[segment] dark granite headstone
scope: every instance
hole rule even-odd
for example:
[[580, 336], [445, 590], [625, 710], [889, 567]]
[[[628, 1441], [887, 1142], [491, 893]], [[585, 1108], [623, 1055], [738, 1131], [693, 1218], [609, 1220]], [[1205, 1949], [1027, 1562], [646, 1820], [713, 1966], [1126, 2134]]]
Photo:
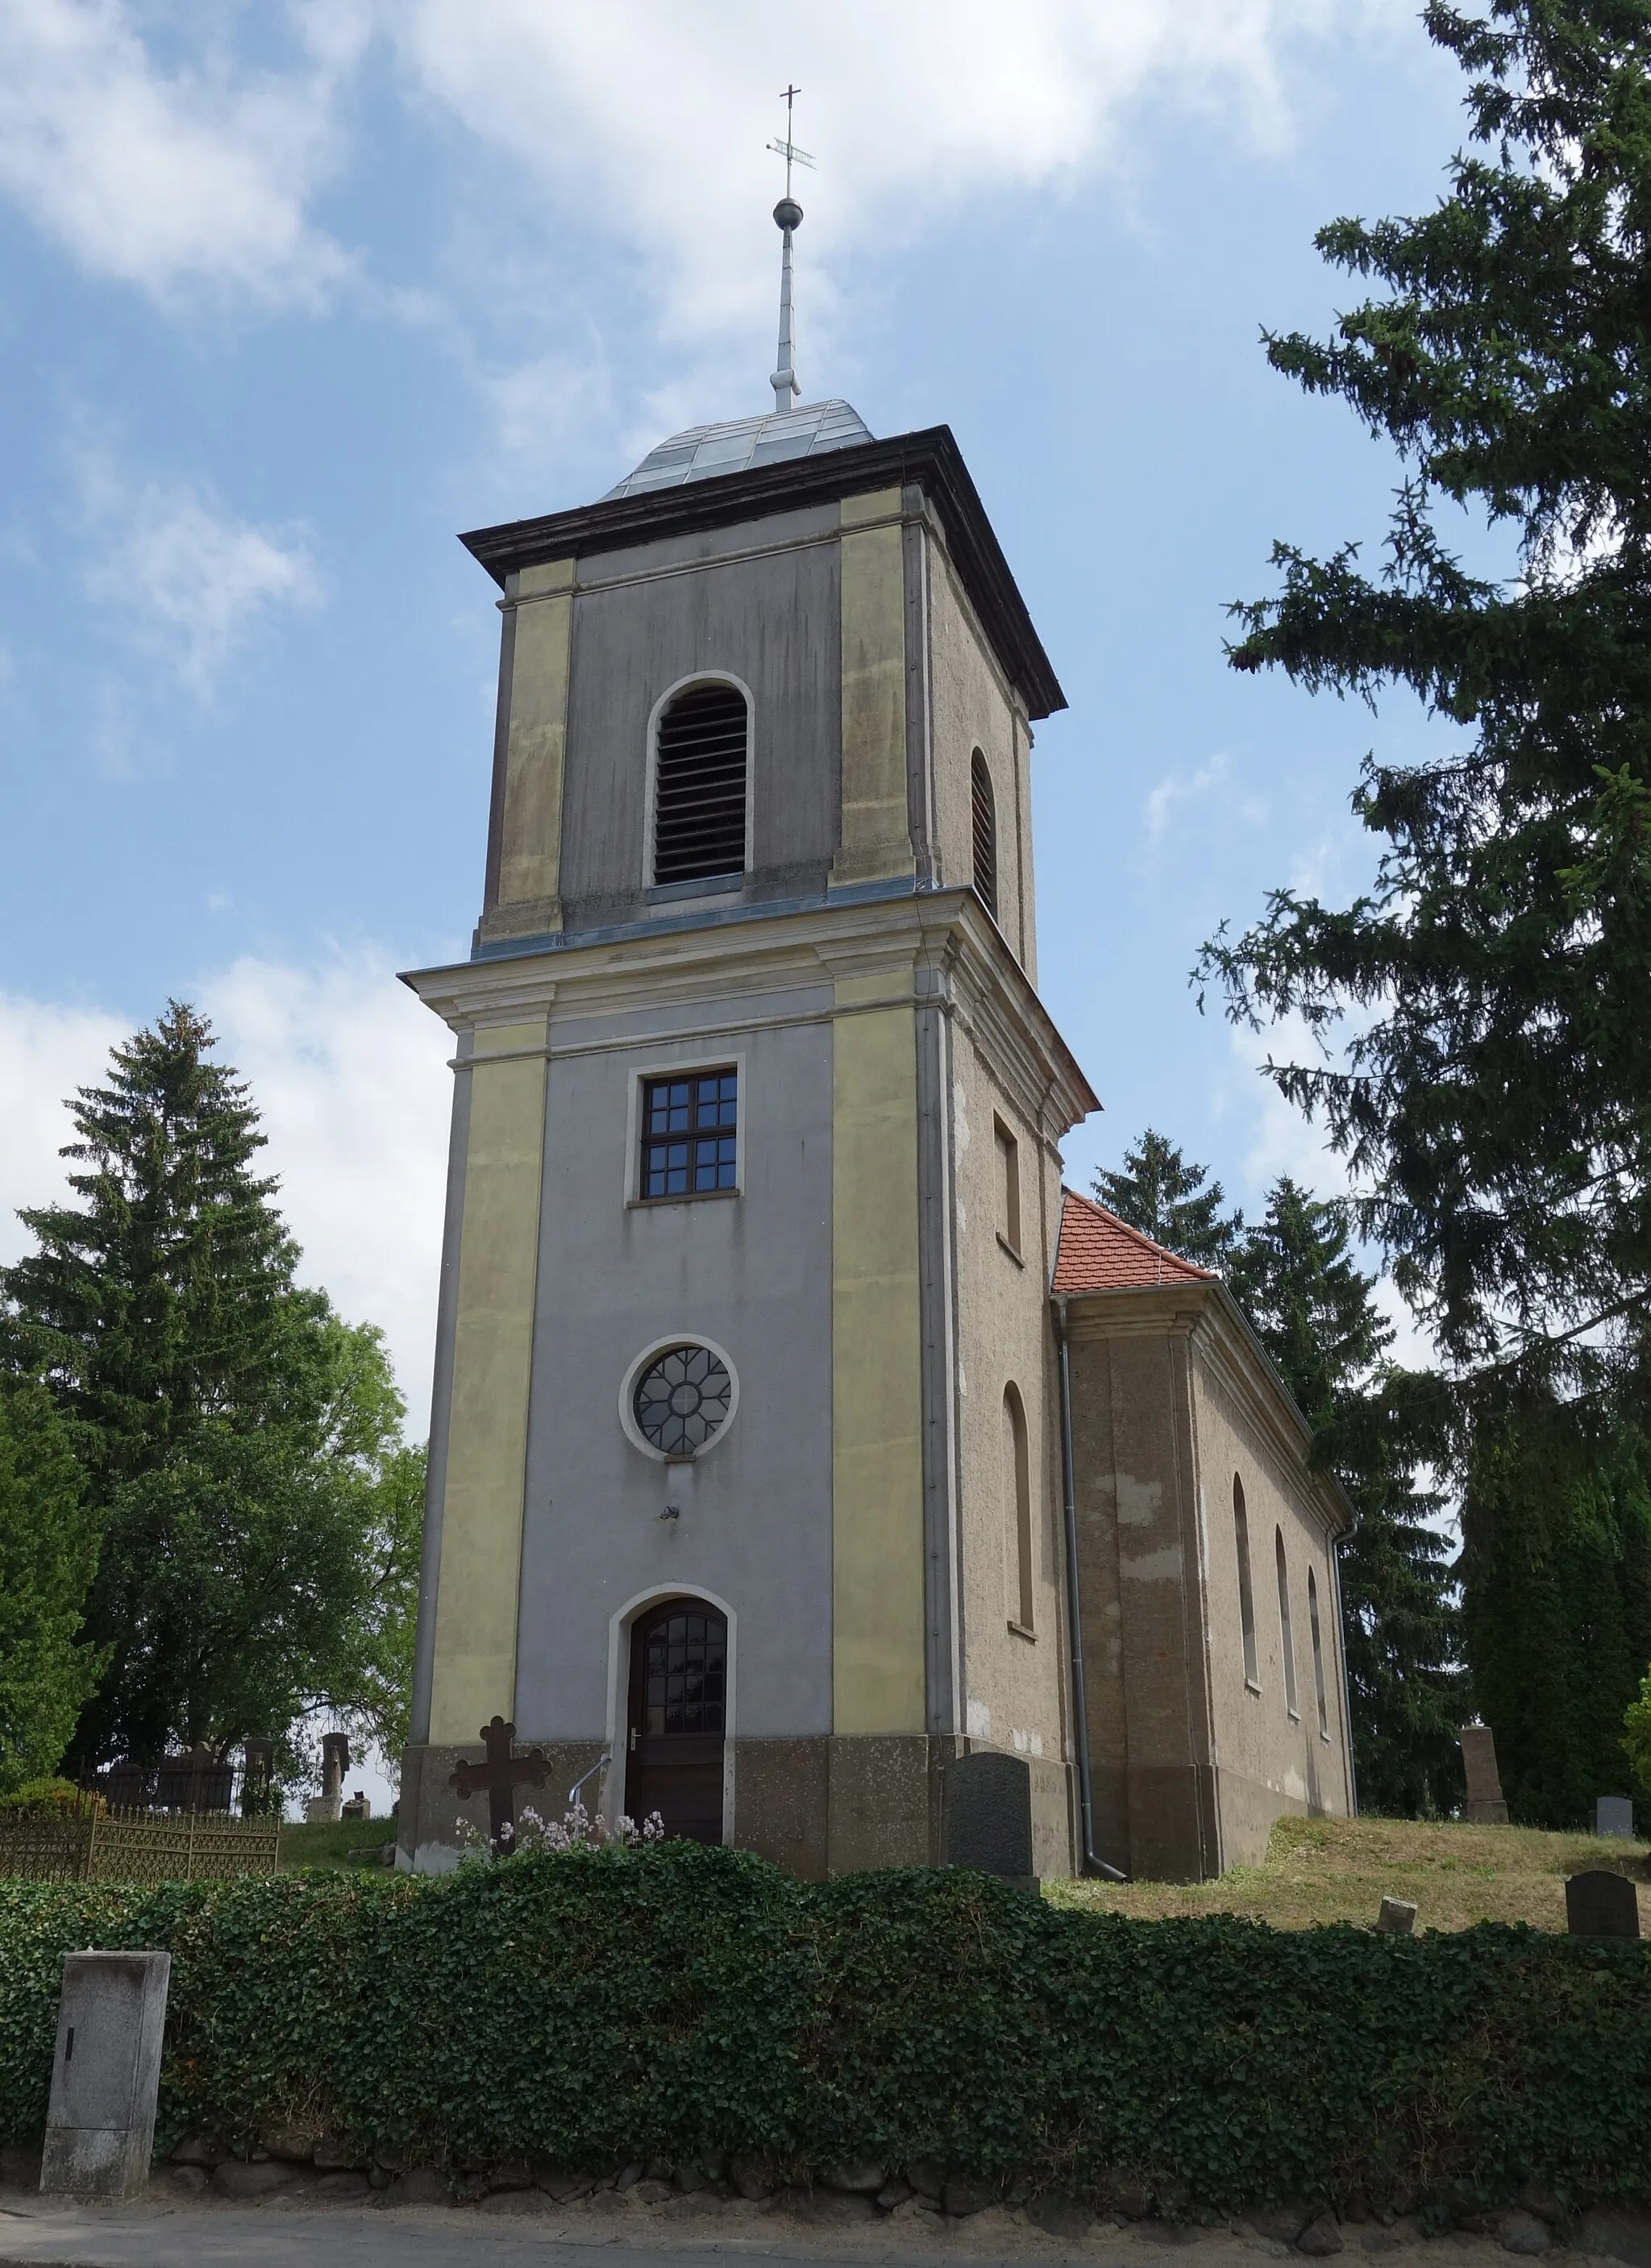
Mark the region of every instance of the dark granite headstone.
[[1459, 1738], [1463, 1762], [1466, 1791], [1465, 1816], [1470, 1824], [1508, 1824], [1508, 1812], [1500, 1786], [1493, 1738], [1491, 1728], [1477, 1721], [1460, 1729]]
[[1567, 1926], [1570, 1934], [1591, 1937], [1637, 1939], [1640, 1935], [1636, 1891], [1633, 1881], [1623, 1875], [1605, 1870], [1590, 1870], [1569, 1878], [1566, 1885]]
[[945, 1767], [942, 1793], [944, 1861], [996, 1875], [1036, 1896], [1037, 1885], [1033, 1852], [1029, 1768], [1024, 1759], [999, 1752], [979, 1751], [954, 1760]]

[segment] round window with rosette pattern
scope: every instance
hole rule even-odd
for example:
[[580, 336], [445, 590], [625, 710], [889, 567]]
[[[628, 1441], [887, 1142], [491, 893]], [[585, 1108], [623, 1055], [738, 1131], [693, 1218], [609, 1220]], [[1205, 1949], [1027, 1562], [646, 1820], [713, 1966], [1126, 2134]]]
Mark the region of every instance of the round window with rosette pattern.
[[719, 1356], [703, 1344], [682, 1344], [655, 1357], [642, 1372], [634, 1388], [633, 1408], [637, 1426], [646, 1441], [666, 1457], [691, 1457], [709, 1443], [727, 1420], [731, 1409], [732, 1381], [728, 1369]]

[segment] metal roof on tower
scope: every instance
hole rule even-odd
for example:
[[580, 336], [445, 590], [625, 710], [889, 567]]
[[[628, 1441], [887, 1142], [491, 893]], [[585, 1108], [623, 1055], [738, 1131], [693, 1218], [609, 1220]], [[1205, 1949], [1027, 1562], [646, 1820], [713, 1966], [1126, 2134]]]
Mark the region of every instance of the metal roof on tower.
[[639, 495], [697, 481], [814, 455], [873, 440], [873, 434], [847, 401], [834, 399], [743, 419], [689, 428], [652, 449], [631, 473], [603, 495], [602, 502]]

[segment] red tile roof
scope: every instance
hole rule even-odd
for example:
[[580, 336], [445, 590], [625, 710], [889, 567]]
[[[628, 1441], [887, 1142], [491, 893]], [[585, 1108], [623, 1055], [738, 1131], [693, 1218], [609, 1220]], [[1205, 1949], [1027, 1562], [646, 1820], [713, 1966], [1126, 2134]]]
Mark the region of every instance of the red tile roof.
[[1106, 1208], [1069, 1189], [1065, 1189], [1052, 1289], [1056, 1295], [1152, 1285], [1163, 1283], [1214, 1281], [1213, 1272], [1190, 1263], [1131, 1227]]

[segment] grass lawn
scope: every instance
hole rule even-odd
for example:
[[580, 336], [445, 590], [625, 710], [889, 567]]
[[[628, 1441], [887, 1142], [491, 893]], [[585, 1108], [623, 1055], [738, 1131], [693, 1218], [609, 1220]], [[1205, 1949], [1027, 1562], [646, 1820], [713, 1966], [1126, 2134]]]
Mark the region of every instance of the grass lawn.
[[377, 1867], [382, 1844], [394, 1839], [397, 1826], [393, 1817], [318, 1823], [284, 1823], [282, 1827], [279, 1849], [279, 1872], [366, 1865]]
[[1643, 1843], [1509, 1827], [1434, 1824], [1370, 1817], [1353, 1820], [1284, 1818], [1275, 1824], [1264, 1861], [1196, 1885], [1065, 1881], [1045, 1885], [1045, 1895], [1056, 1904], [1148, 1918], [1230, 1911], [1287, 1929], [1342, 1920], [1374, 1925], [1383, 1894], [1417, 1903], [1417, 1929], [1457, 1930], [1483, 1920], [1524, 1922], [1558, 1933], [1566, 1931], [1564, 1881], [1570, 1874], [1595, 1867], [1631, 1874], [1637, 1879], [1642, 1933], [1651, 1938], [1651, 1847]]

